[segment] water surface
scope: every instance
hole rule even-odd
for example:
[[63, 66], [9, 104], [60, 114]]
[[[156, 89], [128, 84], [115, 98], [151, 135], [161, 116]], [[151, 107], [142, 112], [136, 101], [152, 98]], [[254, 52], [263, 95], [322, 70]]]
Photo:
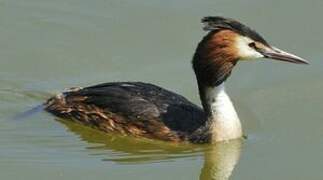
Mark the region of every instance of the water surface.
[[[0, 0], [0, 156], [0, 179], [70, 179], [178, 179], [224, 179], [228, 178], [242, 180], [259, 179], [263, 180], [282, 179], [323, 179], [323, 173], [323, 95], [323, 59], [323, 26], [321, 22], [323, 2], [319, 0], [302, 1], [298, 0], [275, 1], [255, 0], [216, 0], [188, 1], [178, 0], [169, 1], [153, 0], [94, 0], [90, 1], [80, 0]], [[309, 60], [311, 66], [302, 66], [266, 60], [255, 62], [240, 62], [226, 86], [243, 122], [243, 127], [249, 139], [219, 144], [215, 146], [203, 145], [179, 145], [105, 134], [69, 122], [58, 120], [46, 113], [41, 113], [23, 120], [11, 120], [11, 116], [40, 104], [50, 96], [68, 87], [93, 85], [97, 83], [113, 81], [142, 81], [154, 83], [179, 93], [196, 103], [199, 103], [194, 75], [191, 69], [190, 61], [196, 45], [205, 33], [201, 29], [200, 18], [207, 15], [221, 15], [239, 19], [259, 31], [270, 42], [276, 46], [297, 54]]]

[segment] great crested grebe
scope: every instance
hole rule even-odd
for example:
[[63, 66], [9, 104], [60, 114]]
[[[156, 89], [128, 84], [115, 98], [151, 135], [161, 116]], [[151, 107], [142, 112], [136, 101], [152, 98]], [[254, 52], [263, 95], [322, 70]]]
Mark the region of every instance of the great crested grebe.
[[45, 104], [45, 109], [49, 112], [59, 117], [70, 119], [95, 128], [108, 133], [113, 132], [140, 137], [179, 142], [184, 141], [195, 143], [209, 143], [239, 138], [243, 135], [240, 121], [231, 101], [229, 97], [225, 92], [224, 83], [230, 75], [232, 70], [239, 60], [245, 60], [259, 58], [267, 58], [301, 64], [309, 64], [306, 60], [294, 55], [283, 51], [270, 45], [255, 31], [235, 20], [221, 17], [206, 17], [201, 20], [204, 25], [204, 30], [209, 31], [199, 44], [194, 55], [192, 62], [196, 77], [201, 101], [203, 109], [192, 103], [182, 96], [152, 84], [137, 82], [113, 82], [82, 88], [75, 88], [57, 95], [49, 99]]

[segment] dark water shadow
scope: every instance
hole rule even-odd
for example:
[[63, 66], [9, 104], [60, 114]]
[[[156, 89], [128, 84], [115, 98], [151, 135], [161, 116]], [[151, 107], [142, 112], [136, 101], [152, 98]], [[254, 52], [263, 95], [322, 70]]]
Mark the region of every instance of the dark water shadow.
[[196, 145], [183, 143], [179, 144], [132, 137], [122, 136], [115, 134], [107, 134], [91, 128], [83, 126], [77, 123], [65, 120], [57, 119], [68, 128], [68, 130], [79, 136], [80, 139], [90, 144], [88, 148], [87, 148], [91, 155], [101, 156], [103, 161], [112, 161], [116, 163], [123, 164], [157, 163], [168, 161], [173, 161], [179, 158], [190, 158], [203, 157], [204, 161], [199, 178], [201, 180], [225, 180], [229, 179], [235, 167], [239, 160], [243, 143], [242, 140], [237, 140], [209, 145]]

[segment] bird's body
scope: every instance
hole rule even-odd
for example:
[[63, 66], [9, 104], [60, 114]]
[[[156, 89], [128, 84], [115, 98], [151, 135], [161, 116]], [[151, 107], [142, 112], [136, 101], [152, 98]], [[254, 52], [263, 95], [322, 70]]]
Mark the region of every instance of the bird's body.
[[240, 121], [229, 97], [225, 92], [224, 83], [239, 60], [264, 57], [296, 63], [306, 63], [306, 61], [294, 55], [282, 51], [269, 45], [259, 34], [246, 26], [234, 20], [220, 17], [207, 17], [202, 20], [205, 25], [204, 29], [210, 31], [202, 40], [199, 44], [194, 55], [192, 63], [196, 76], [201, 101], [203, 108], [195, 105], [182, 96], [152, 84], [137, 82], [118, 82], [101, 84], [94, 86], [83, 88], [75, 88], [57, 95], [49, 99], [45, 104], [45, 109], [50, 112], [60, 117], [73, 120], [108, 133], [113, 132], [141, 137], [178, 142], [185, 141], [195, 143], [203, 143], [223, 141], [242, 137], [242, 130]]
[[65, 92], [48, 100], [47, 105], [47, 110], [63, 118], [70, 118], [81, 123], [92, 126], [106, 132], [114, 132], [141, 137], [152, 138], [171, 141], [179, 141], [188, 140], [190, 135], [206, 122], [206, 117], [202, 109], [192, 103], [182, 96], [154, 85], [140, 82], [115, 82], [113, 83], [107, 83], [85, 88], [80, 88]]

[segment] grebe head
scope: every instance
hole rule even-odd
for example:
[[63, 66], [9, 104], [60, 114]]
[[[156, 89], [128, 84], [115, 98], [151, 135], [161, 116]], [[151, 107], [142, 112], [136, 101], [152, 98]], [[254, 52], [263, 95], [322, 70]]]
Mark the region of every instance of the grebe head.
[[221, 17], [206, 17], [202, 19], [205, 31], [210, 31], [199, 44], [195, 53], [193, 60], [193, 67], [200, 83], [209, 86], [216, 86], [225, 81], [238, 61], [248, 61], [254, 59], [266, 58], [300, 64], [308, 64], [308, 62], [302, 58], [292, 54], [283, 51], [271, 45], [260, 35], [257, 32], [235, 20]]
[[221, 46], [226, 46], [231, 52], [231, 56], [234, 56], [240, 60], [247, 60], [259, 58], [268, 58], [276, 60], [285, 61], [298, 64], [308, 64], [308, 62], [302, 58], [289, 53], [283, 51], [277, 48], [272, 46], [260, 35], [255, 31], [235, 20], [221, 17], [206, 17], [202, 19], [202, 23], [204, 23], [204, 30], [209, 31], [217, 31], [215, 45]]

